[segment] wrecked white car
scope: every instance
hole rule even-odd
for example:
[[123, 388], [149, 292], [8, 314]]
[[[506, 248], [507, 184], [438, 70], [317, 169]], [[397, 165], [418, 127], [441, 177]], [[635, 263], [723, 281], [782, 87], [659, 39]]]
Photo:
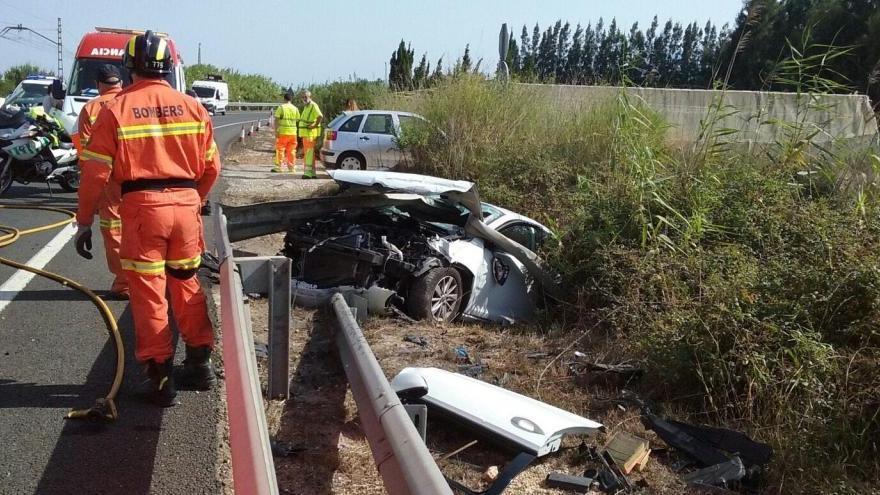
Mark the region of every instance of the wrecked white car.
[[460, 318], [506, 323], [532, 318], [540, 295], [555, 293], [555, 283], [534, 253], [552, 233], [537, 221], [480, 201], [472, 183], [404, 173], [339, 170], [330, 173], [341, 189], [336, 196], [226, 208], [231, 240], [286, 231], [283, 254], [294, 260], [294, 294], [313, 301], [341, 287], [359, 289], [381, 288], [388, 297], [384, 299], [414, 318], [447, 321]]

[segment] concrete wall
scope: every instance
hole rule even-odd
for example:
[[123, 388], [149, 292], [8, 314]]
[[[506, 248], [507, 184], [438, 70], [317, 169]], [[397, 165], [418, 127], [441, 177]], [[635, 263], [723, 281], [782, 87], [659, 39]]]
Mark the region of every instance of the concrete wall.
[[[880, 141], [876, 118], [866, 95], [826, 95], [814, 97], [792, 93], [641, 88], [625, 88], [629, 95], [642, 100], [661, 115], [672, 126], [667, 133], [673, 142], [695, 142], [701, 133], [701, 120], [706, 120], [710, 107], [723, 97], [723, 107], [721, 114], [735, 110], [734, 114], [715, 123], [715, 129], [737, 129], [738, 133], [725, 137], [725, 140], [753, 144], [771, 143], [783, 139], [784, 125], [771, 125], [772, 121], [803, 122], [810, 131], [819, 131], [813, 142], [828, 142], [840, 139], [875, 145]], [[520, 84], [526, 91], [534, 91], [561, 111], [588, 107], [617, 98], [622, 88], [590, 86]]]

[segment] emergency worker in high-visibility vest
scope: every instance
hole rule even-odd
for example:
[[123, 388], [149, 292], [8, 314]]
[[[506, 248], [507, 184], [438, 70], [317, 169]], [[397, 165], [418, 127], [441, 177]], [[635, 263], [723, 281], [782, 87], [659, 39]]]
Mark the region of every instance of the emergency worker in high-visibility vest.
[[294, 95], [289, 91], [284, 94], [285, 103], [279, 106], [276, 110], [274, 116], [274, 122], [276, 138], [275, 147], [276, 151], [273, 172], [283, 172], [282, 165], [286, 165], [287, 171], [293, 174], [295, 165], [297, 142], [297, 125], [300, 117], [300, 113], [298, 109], [292, 102]]
[[136, 340], [135, 357], [144, 363], [151, 381], [151, 395], [157, 404], [165, 407], [176, 404], [176, 390], [172, 372], [173, 350], [166, 293], [186, 347], [186, 357], [180, 381], [191, 388], [206, 389], [216, 386], [216, 377], [210, 359], [214, 336], [204, 294], [196, 276], [204, 246], [200, 209], [219, 173], [220, 166], [210, 116], [196, 100], [174, 90], [164, 79], [174, 65], [166, 40], [148, 31], [132, 38], [125, 47], [124, 62], [132, 75], [132, 84], [123, 90], [100, 111], [82, 156], [82, 173], [77, 220], [79, 227], [76, 237], [77, 251], [84, 255], [91, 247], [91, 223], [103, 190], [109, 180], [119, 184], [122, 192], [121, 216], [122, 226], [121, 263], [128, 277]]
[[[121, 193], [119, 185], [111, 181], [102, 193], [98, 208], [99, 224], [104, 243], [105, 254], [108, 268], [114, 276], [110, 291], [110, 297], [118, 299], [129, 299], [129, 292], [127, 278], [122, 268], [119, 254], [121, 243], [121, 218], [118, 211], [121, 200]], [[101, 109], [122, 91], [122, 80], [118, 69], [114, 65], [106, 64], [99, 68], [97, 82], [99, 96], [88, 102], [82, 109], [78, 118], [79, 142], [78, 151], [81, 156], [88, 143], [93, 126]]]
[[323, 116], [320, 109], [316, 103], [312, 101], [310, 91], [306, 90], [301, 93], [301, 99], [303, 107], [300, 113], [299, 132], [299, 136], [302, 140], [304, 165], [305, 169], [303, 179], [311, 179], [316, 178], [315, 163], [315, 143], [320, 135]]

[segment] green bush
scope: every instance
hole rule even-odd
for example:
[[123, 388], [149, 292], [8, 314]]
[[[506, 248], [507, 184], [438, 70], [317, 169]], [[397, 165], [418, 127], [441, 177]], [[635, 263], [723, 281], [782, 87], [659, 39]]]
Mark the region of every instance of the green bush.
[[312, 85], [308, 87], [312, 94], [312, 99], [319, 104], [327, 122], [343, 111], [345, 103], [350, 98], [354, 98], [360, 109], [372, 109], [376, 108], [377, 101], [388, 92], [383, 81], [353, 80], [354, 81], [341, 81]]
[[228, 84], [229, 88], [229, 100], [235, 102], [268, 102], [281, 101], [282, 89], [280, 85], [268, 77], [257, 74], [243, 74], [232, 68], [221, 68], [208, 64], [198, 64], [185, 67], [187, 85], [191, 86], [195, 80], [205, 80], [209, 74], [221, 75]]
[[[659, 400], [690, 396], [692, 410], [725, 425], [744, 428], [775, 445], [778, 454], [771, 470], [773, 480], [807, 475], [816, 486], [853, 488], [880, 481], [877, 458], [880, 433], [880, 382], [875, 371], [880, 347], [880, 224], [875, 178], [877, 157], [862, 149], [838, 154], [799, 143], [799, 158], [792, 161], [789, 142], [752, 153], [723, 145], [719, 132], [688, 150], [673, 149], [664, 141], [665, 124], [655, 113], [623, 93], [611, 101], [560, 113], [519, 85], [502, 86], [475, 78], [458, 78], [415, 96], [399, 96], [385, 104], [422, 113], [434, 126], [406, 132], [399, 141], [415, 157], [413, 171], [478, 182], [483, 198], [540, 220], [555, 230], [559, 241], [542, 252], [562, 274], [571, 298], [563, 304], [565, 321], [579, 321], [577, 332], [601, 322], [602, 335], [612, 352], [606, 359], [636, 359], [645, 363], [652, 377], [645, 385]], [[804, 174], [805, 166], [822, 172]], [[793, 491], [812, 489], [807, 483]]]

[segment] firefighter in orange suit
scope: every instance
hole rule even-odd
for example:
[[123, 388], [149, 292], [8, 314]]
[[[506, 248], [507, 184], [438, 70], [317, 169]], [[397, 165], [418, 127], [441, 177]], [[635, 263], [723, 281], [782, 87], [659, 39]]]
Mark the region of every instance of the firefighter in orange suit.
[[77, 220], [79, 227], [76, 237], [77, 251], [83, 256], [91, 247], [91, 223], [107, 181], [120, 184], [122, 197], [120, 212], [123, 228], [120, 254], [122, 267], [127, 271], [136, 338], [135, 357], [146, 365], [154, 401], [163, 407], [175, 404], [176, 391], [172, 371], [173, 352], [166, 293], [186, 347], [182, 382], [193, 388], [208, 389], [217, 384], [210, 358], [214, 337], [205, 297], [196, 275], [204, 247], [200, 209], [219, 173], [219, 160], [210, 119], [206, 111], [196, 100], [176, 91], [163, 79], [173, 68], [172, 56], [165, 39], [148, 32], [132, 37], [125, 48], [124, 63], [132, 75], [132, 84], [123, 90], [101, 110], [82, 157], [82, 173]]
[[[125, 274], [121, 266], [119, 253], [121, 242], [121, 219], [118, 211], [121, 200], [121, 194], [118, 184], [110, 182], [103, 192], [98, 206], [99, 223], [103, 239], [107, 265], [114, 277], [110, 290], [110, 296], [117, 299], [128, 299], [129, 295], [128, 285]], [[97, 119], [98, 113], [105, 104], [115, 98], [122, 89], [121, 75], [116, 67], [108, 63], [99, 68], [97, 82], [99, 96], [87, 103], [80, 112], [78, 124], [80, 143], [80, 156], [91, 135], [91, 129]]]

